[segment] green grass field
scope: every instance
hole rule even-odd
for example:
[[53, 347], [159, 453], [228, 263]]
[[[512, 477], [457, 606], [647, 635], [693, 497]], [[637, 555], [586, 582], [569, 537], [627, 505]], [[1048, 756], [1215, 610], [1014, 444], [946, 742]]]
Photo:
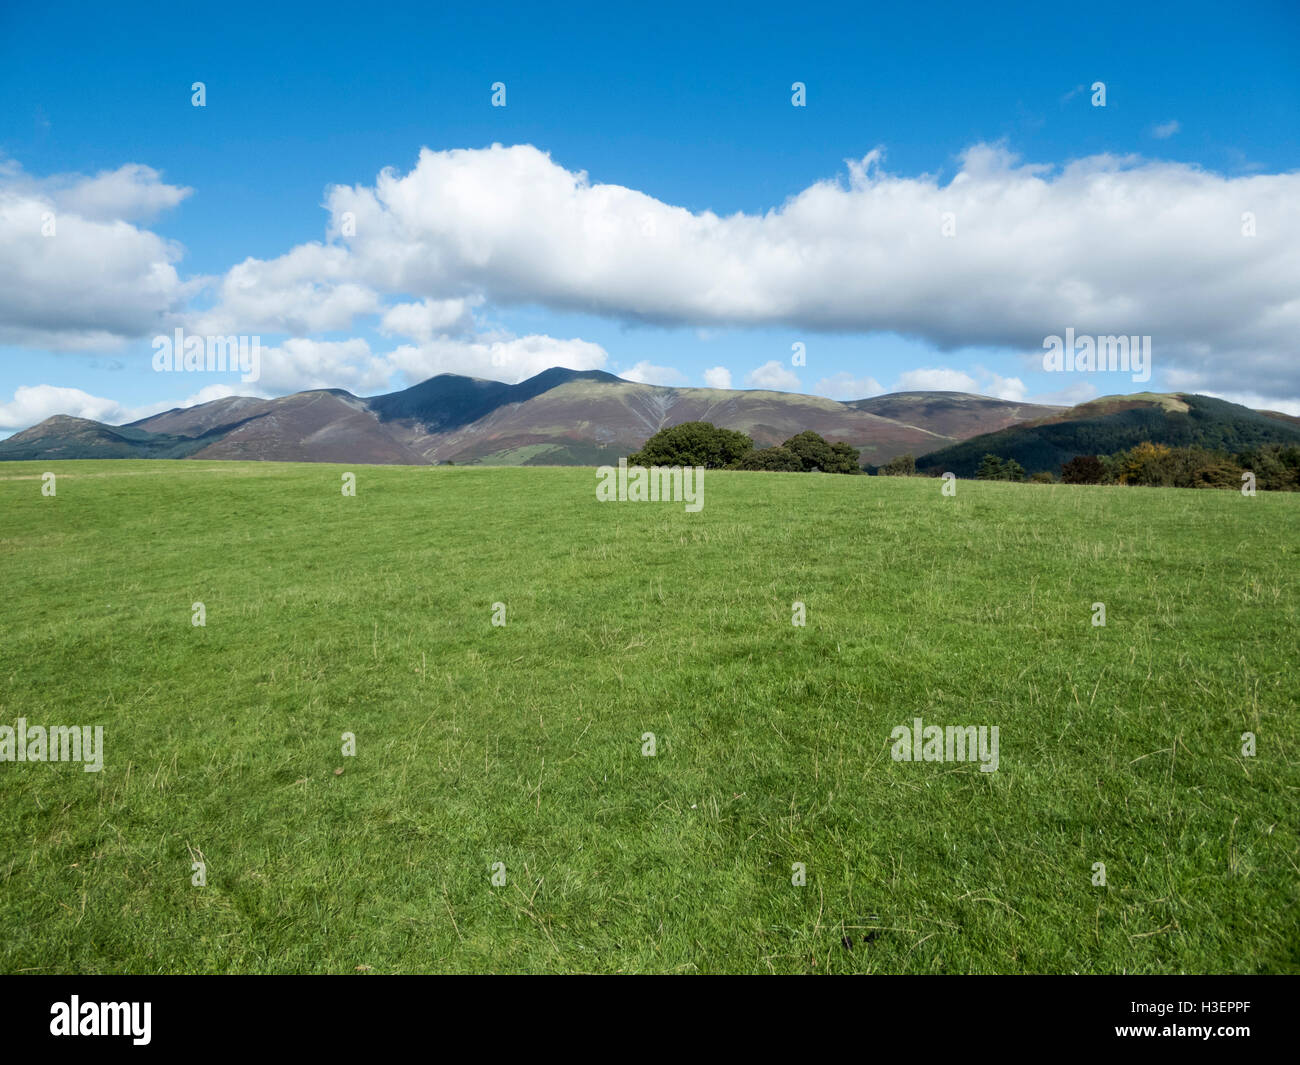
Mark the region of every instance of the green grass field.
[[[597, 503], [593, 469], [352, 467], [245, 463], [87, 462], [0, 465], [0, 551], [5, 579], [0, 648], [0, 724], [103, 724], [106, 764], [98, 774], [74, 764], [0, 762], [0, 970], [50, 973], [540, 971], [651, 972], [1271, 972], [1300, 970], [1300, 680], [1300, 496], [966, 482], [945, 499], [936, 480], [708, 472], [702, 513], [675, 504]], [[928, 723], [1000, 726], [1000, 768], [892, 760], [890, 730], [918, 715]], [[342, 470], [358, 474], [355, 499], [340, 494]], [[58, 473], [56, 497], [41, 496], [43, 470]], [[793, 601], [806, 603], [807, 626], [791, 625]], [[1093, 602], [1106, 603], [1107, 627], [1093, 627]], [[356, 756], [341, 755], [343, 732], [356, 734]], [[206, 605], [206, 627], [190, 623], [195, 601]], [[1257, 734], [1258, 754], [1242, 756], [1246, 731]], [[506, 625], [492, 626], [493, 602], [505, 603]], [[190, 882], [201, 855], [208, 884]]]

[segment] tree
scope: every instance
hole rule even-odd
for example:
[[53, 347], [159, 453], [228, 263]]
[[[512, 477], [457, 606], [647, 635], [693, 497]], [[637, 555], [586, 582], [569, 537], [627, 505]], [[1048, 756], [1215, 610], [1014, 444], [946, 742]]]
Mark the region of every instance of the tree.
[[1064, 484], [1082, 484], [1093, 485], [1103, 483], [1106, 478], [1106, 471], [1100, 458], [1094, 455], [1080, 455], [1063, 464], [1061, 468], [1061, 479]]
[[711, 469], [731, 467], [753, 449], [753, 440], [744, 433], [717, 427], [705, 421], [692, 421], [661, 430], [648, 439], [641, 449], [629, 457], [629, 464], [647, 466], [701, 466]]
[[1300, 486], [1300, 446], [1270, 443], [1241, 452], [1233, 457], [1243, 470], [1249, 470], [1256, 475], [1258, 488], [1268, 490], [1297, 490]]
[[831, 445], [832, 451], [837, 460], [833, 468], [826, 472], [853, 474], [862, 474], [863, 470], [860, 464], [860, 454], [859, 450], [844, 442], [837, 442]]
[[1214, 462], [1196, 469], [1192, 475], [1191, 486], [1198, 488], [1240, 489], [1242, 482], [1241, 477], [1243, 470], [1233, 462]]
[[1122, 484], [1153, 486], [1172, 486], [1175, 482], [1175, 459], [1170, 446], [1144, 441], [1119, 455], [1119, 479]]
[[843, 442], [832, 445], [814, 431], [806, 430], [786, 440], [781, 447], [799, 456], [804, 472], [818, 470], [828, 473], [860, 473], [858, 450]]
[[785, 446], [749, 451], [733, 468], [740, 470], [751, 470], [785, 472], [803, 472], [803, 464], [799, 456]]
[[999, 456], [986, 452], [976, 473], [976, 478], [982, 480], [999, 480], [1004, 479], [1004, 466], [1003, 461]]
[[896, 457], [879, 469], [879, 474], [885, 476], [914, 476], [916, 472], [916, 464], [914, 455], [910, 452], [903, 455]]

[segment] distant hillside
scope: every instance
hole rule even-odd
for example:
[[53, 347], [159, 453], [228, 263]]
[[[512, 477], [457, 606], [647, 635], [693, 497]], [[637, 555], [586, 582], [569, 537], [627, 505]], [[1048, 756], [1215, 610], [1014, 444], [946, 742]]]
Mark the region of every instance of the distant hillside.
[[1059, 410], [958, 393], [903, 393], [849, 402], [775, 391], [675, 388], [628, 382], [601, 371], [576, 371], [555, 367], [515, 386], [446, 373], [398, 392], [363, 399], [341, 389], [314, 390], [275, 399], [233, 397], [168, 411], [119, 427], [58, 416], [0, 443], [0, 459], [127, 457], [416, 464], [583, 465], [611, 462], [638, 449], [655, 431], [687, 421], [704, 420], [749, 434], [760, 448], [777, 444], [804, 430], [813, 430], [832, 442], [846, 442], [859, 449], [864, 463], [883, 463], [905, 452], [924, 455], [973, 435]]
[[160, 433], [152, 433], [129, 426], [113, 427], [91, 420], [59, 415], [45, 420], [36, 426], [15, 434], [0, 443], [0, 458], [12, 460], [108, 458], [186, 458], [204, 446], [201, 442], [184, 437]]
[[1061, 465], [1078, 455], [1108, 454], [1135, 446], [1144, 440], [1175, 446], [1193, 445], [1233, 452], [1269, 442], [1300, 443], [1300, 426], [1284, 415], [1269, 414], [1207, 396], [1178, 393], [1141, 393], [1132, 395], [1104, 397], [1052, 415], [974, 437], [918, 457], [917, 466], [919, 472], [952, 472], [961, 477], [972, 477], [986, 453], [1018, 461], [1029, 474], [1042, 471], [1058, 473]]
[[1061, 407], [1023, 403], [957, 392], [937, 391], [893, 393], [849, 402], [849, 406], [905, 424], [911, 425], [957, 440], [1002, 429], [1028, 420], [1044, 418], [1065, 410]]
[[527, 402], [502, 406], [486, 417], [432, 442], [427, 454], [436, 459], [495, 464], [556, 464], [602, 462], [636, 450], [659, 429], [689, 421], [701, 420], [749, 434], [759, 448], [774, 445], [808, 428], [833, 441], [845, 441], [863, 450], [864, 457], [928, 450], [951, 439], [825, 398], [763, 390], [742, 391], [699, 388], [671, 388], [621, 381], [572, 380], [545, 392]]

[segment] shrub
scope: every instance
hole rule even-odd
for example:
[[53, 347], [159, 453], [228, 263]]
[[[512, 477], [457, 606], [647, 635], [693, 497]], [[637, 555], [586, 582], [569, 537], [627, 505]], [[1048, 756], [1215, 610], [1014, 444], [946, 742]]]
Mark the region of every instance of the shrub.
[[1220, 462], [1204, 466], [1194, 471], [1191, 480], [1191, 487], [1202, 488], [1239, 489], [1242, 484], [1242, 469], [1233, 462]]

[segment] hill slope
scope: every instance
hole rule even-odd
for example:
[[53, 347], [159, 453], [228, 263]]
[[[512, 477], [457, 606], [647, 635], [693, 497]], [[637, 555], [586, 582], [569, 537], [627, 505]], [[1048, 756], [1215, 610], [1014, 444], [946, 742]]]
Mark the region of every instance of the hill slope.
[[186, 458], [204, 446], [201, 442], [179, 435], [149, 432], [129, 425], [114, 427], [93, 420], [61, 415], [56, 415], [24, 431], [17, 433], [0, 443], [0, 458], [12, 460], [49, 460], [99, 458]]
[[1285, 419], [1204, 395], [1141, 393], [1133, 395], [1104, 397], [1043, 418], [971, 438], [918, 457], [917, 469], [926, 472], [952, 471], [960, 477], [972, 477], [986, 453], [1017, 460], [1028, 473], [1043, 471], [1057, 473], [1062, 464], [1079, 455], [1107, 454], [1137, 445], [1144, 440], [1174, 446], [1200, 445], [1207, 448], [1236, 451], [1268, 442], [1300, 443], [1300, 427]]
[[567, 464], [615, 458], [635, 450], [660, 429], [689, 421], [702, 420], [750, 434], [759, 448], [778, 444], [804, 429], [811, 429], [833, 441], [844, 441], [863, 449], [864, 459], [877, 454], [891, 456], [908, 450], [926, 451], [951, 439], [819, 397], [759, 390], [749, 391], [664, 387], [620, 381], [610, 382], [570, 381], [522, 404], [504, 406], [459, 432], [439, 438], [428, 451], [431, 458], [510, 465], [517, 455], [520, 464]]
[[893, 393], [849, 402], [849, 406], [905, 424], [911, 425], [958, 440], [984, 433], [993, 432], [1021, 422], [1048, 417], [1065, 409], [1047, 405], [1023, 403], [957, 392], [938, 391]]

